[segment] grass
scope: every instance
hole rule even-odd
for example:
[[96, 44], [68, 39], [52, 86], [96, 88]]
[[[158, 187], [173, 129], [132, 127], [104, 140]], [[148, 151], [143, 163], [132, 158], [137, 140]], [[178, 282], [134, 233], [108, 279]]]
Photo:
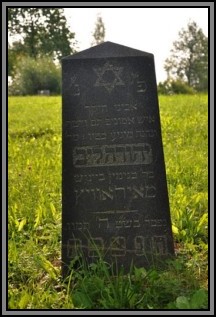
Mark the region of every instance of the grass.
[[131, 272], [125, 276], [121, 271], [116, 277], [110, 273], [108, 265], [101, 259], [88, 267], [81, 261], [79, 270], [75, 271], [63, 282], [60, 277], [61, 229], [61, 97], [10, 97], [8, 115], [8, 234], [8, 309], [159, 309], [208, 309], [208, 303], [208, 162], [207, 95], [186, 96], [180, 95], [177, 96], [160, 96], [160, 108], [168, 187], [176, 255], [175, 259], [168, 262], [166, 270], [138, 268], [131, 268]]

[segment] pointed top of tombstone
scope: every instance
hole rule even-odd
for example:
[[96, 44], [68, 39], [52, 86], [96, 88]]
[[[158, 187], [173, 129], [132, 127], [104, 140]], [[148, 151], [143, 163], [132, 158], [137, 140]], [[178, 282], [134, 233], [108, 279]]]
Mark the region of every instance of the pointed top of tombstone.
[[96, 58], [121, 57], [129, 57], [142, 56], [153, 57], [153, 54], [149, 53], [139, 50], [135, 49], [108, 41], [107, 42], [103, 42], [102, 44], [97, 45], [90, 48], [74, 54], [74, 55], [67, 56], [63, 58], [63, 60], [74, 59]]

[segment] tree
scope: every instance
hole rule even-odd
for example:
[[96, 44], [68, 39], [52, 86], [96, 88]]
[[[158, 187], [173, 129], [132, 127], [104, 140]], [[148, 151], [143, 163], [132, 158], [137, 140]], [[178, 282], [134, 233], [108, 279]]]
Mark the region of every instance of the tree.
[[37, 59], [27, 56], [19, 59], [16, 65], [16, 71], [13, 80], [12, 84], [9, 88], [9, 94], [14, 95], [32, 95], [37, 94], [39, 90], [49, 90], [51, 94], [59, 94], [61, 89], [61, 70], [60, 66], [55, 64], [52, 58], [48, 56], [44, 56]]
[[27, 8], [23, 7], [21, 8], [15, 7], [17, 8], [8, 8], [8, 27], [9, 35], [20, 34], [23, 38], [21, 43], [24, 51], [29, 57], [37, 58], [38, 56], [47, 55], [60, 58], [63, 56], [69, 55], [75, 51], [71, 46], [71, 42], [74, 38], [75, 34], [70, 32], [67, 26], [67, 22], [64, 13], [63, 9], [55, 8]]
[[198, 91], [203, 91], [207, 90], [208, 86], [208, 38], [204, 34], [202, 30], [198, 26], [195, 22], [189, 22], [186, 29], [182, 29], [179, 33], [179, 39], [173, 43], [173, 47], [171, 51], [171, 55], [170, 58], [166, 59], [164, 67], [167, 73], [168, 79], [169, 80], [173, 78], [186, 81], [188, 85], [192, 87]]
[[95, 24], [95, 29], [93, 35], [94, 41], [93, 39], [92, 46], [95, 45], [99, 44], [104, 42], [105, 34], [105, 28], [104, 23], [101, 16], [99, 16], [98, 15], [97, 20]]
[[194, 89], [185, 82], [184, 82], [180, 80], [179, 79], [175, 80], [168, 79], [163, 82], [159, 82], [158, 87], [158, 93], [161, 94], [165, 95], [182, 94], [195, 94], [195, 93]]
[[15, 69], [18, 62], [18, 61], [24, 57], [28, 56], [28, 52], [26, 49], [25, 45], [20, 41], [14, 41], [12, 45], [8, 44], [8, 76], [12, 76], [12, 78], [15, 74]]

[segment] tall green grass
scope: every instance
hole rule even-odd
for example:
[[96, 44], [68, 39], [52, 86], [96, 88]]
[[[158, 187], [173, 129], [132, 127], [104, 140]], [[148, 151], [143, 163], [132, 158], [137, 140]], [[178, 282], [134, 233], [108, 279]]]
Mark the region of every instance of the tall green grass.
[[62, 281], [60, 277], [61, 231], [61, 97], [10, 97], [8, 109], [8, 248], [8, 309], [77, 309], [81, 308], [98, 309], [110, 308], [165, 309], [173, 308], [182, 309], [207, 308], [208, 265], [207, 261], [208, 221], [208, 120], [207, 95], [179, 96], [159, 96], [165, 160], [172, 221], [176, 252], [176, 259], [169, 262], [165, 272], [154, 269], [149, 270], [133, 268], [126, 276], [121, 271], [117, 277], [108, 274], [108, 268], [102, 260], [89, 267], [81, 264], [79, 271], [73, 271], [66, 281]]
[[171, 97], [160, 97], [163, 138], [166, 165], [167, 169], [167, 178], [172, 216], [172, 220], [179, 240], [191, 243], [199, 243], [200, 240], [207, 241], [208, 198], [208, 144], [207, 103], [207, 95], [186, 96], [182, 96]]

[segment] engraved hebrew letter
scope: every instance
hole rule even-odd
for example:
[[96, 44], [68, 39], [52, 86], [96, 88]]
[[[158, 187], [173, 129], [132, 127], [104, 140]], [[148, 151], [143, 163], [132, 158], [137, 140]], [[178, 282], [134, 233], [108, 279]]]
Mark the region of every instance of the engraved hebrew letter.
[[105, 163], [110, 163], [108, 164], [113, 163], [115, 162], [115, 148], [113, 147], [105, 147], [105, 154], [106, 152], [105, 157]]
[[91, 257], [99, 257], [103, 251], [104, 249], [104, 242], [103, 238], [99, 237], [97, 238], [92, 238], [88, 240], [88, 256]]
[[125, 256], [126, 252], [126, 241], [125, 237], [118, 236], [116, 237], [112, 237], [111, 242], [111, 252], [112, 256]]
[[156, 236], [152, 237], [152, 247], [153, 251], [155, 254], [164, 255], [168, 253], [167, 244], [167, 237], [165, 236]]
[[75, 190], [77, 189], [74, 190], [76, 199], [75, 204], [78, 205], [79, 199], [84, 192], [84, 190], [82, 189]]
[[87, 161], [86, 150], [81, 148], [74, 148], [73, 155], [73, 162], [74, 166], [85, 165], [87, 164]]
[[100, 163], [102, 159], [103, 155], [102, 149], [99, 147], [93, 147], [92, 151], [93, 155], [91, 157], [91, 163], [89, 164], [95, 165], [100, 164]]
[[135, 253], [137, 256], [141, 256], [145, 254], [145, 240], [143, 236], [136, 236], [134, 240]]
[[77, 255], [78, 250], [81, 248], [82, 241], [79, 239], [69, 239], [67, 242], [67, 256], [70, 257], [75, 257], [73, 256]]

